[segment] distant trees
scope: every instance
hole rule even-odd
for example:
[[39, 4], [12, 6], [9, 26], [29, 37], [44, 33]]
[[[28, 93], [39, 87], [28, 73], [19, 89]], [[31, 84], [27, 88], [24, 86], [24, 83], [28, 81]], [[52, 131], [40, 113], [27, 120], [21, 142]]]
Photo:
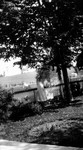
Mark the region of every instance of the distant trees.
[[66, 93], [66, 97], [69, 103], [71, 99], [71, 95], [68, 77], [67, 70], [66, 68], [70, 66], [71, 64], [71, 60], [73, 59], [74, 51], [78, 51], [77, 47], [81, 48], [80, 47], [82, 31], [79, 27], [80, 27], [80, 17], [78, 17], [83, 15], [82, 8], [82, 1], [72, 0], [71, 1], [67, 0], [53, 0], [49, 1], [41, 0], [43, 1], [37, 0], [16, 0], [8, 1], [4, 0], [1, 5], [0, 18], [0, 43], [1, 45], [5, 45], [5, 51], [3, 52], [3, 56], [6, 60], [7, 59], [11, 56], [17, 56], [21, 58], [21, 62], [22, 64], [26, 64], [28, 63], [31, 67], [36, 66], [38, 62], [43, 64], [45, 65], [54, 66], [52, 67], [57, 66], [59, 73], [61, 69], [62, 70]]

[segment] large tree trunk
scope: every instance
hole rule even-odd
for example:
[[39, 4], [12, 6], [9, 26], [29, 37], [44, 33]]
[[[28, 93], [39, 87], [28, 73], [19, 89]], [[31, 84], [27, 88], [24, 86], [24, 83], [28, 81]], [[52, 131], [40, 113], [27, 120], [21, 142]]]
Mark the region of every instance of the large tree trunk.
[[72, 94], [70, 86], [69, 81], [67, 70], [66, 66], [64, 65], [62, 65], [62, 70], [64, 83], [65, 89], [64, 93], [65, 91], [66, 101], [68, 103], [70, 103], [72, 99]]

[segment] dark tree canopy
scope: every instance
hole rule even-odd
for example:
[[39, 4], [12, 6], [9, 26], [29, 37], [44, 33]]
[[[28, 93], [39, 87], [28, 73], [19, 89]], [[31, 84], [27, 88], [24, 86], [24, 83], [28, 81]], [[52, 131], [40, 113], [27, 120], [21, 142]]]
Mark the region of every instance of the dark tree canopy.
[[57, 66], [59, 73], [61, 68], [62, 69], [64, 82], [65, 86], [66, 96], [66, 100], [67, 98], [69, 103], [71, 99], [71, 95], [68, 77], [67, 70], [66, 68], [70, 65], [74, 55], [78, 52], [81, 47], [82, 49], [83, 39], [83, 7], [82, 0], [51, 0], [49, 3], [49, 0], [3, 0], [0, 6], [0, 45], [4, 45], [4, 51], [2, 48], [2, 52], [0, 58], [1, 56], [6, 59], [7, 59], [11, 56], [13, 57], [14, 55], [21, 58], [21, 63], [23, 64], [27, 64], [27, 63], [31, 66], [35, 66], [38, 62], [45, 66], [45, 65], [52, 66]]
[[79, 26], [79, 18], [78, 16], [82, 15], [82, 1], [72, 0], [71, 1], [67, 0], [53, 0], [50, 3], [43, 1], [43, 4], [41, 6], [40, 0], [13, 0], [9, 1], [3, 0], [2, 3], [0, 11], [0, 43], [1, 45], [5, 45], [5, 51], [3, 55], [6, 59], [13, 55], [17, 56], [21, 58], [23, 64], [29, 63], [33, 66], [34, 65], [38, 62], [42, 62], [46, 64], [53, 65], [61, 65], [62, 63], [62, 59], [61, 58], [63, 57], [65, 64], [65, 65], [69, 65], [72, 59], [73, 59], [72, 54], [74, 53], [70, 49], [71, 46], [75, 47], [80, 44], [79, 43], [78, 35], [80, 39], [80, 36], [81, 32]]

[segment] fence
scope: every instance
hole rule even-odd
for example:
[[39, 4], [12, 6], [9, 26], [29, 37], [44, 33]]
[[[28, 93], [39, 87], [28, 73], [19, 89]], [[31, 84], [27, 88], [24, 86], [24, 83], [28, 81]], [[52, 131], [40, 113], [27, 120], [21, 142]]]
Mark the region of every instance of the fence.
[[[83, 78], [74, 78], [69, 80], [71, 81], [69, 82], [70, 84], [71, 90], [73, 94], [73, 96], [78, 96], [82, 94], [83, 94]], [[64, 94], [64, 83], [60, 83], [62, 84], [59, 84], [55, 86], [47, 88], [45, 88], [45, 91], [49, 93], [49, 95], [53, 95], [53, 97], [56, 96], [58, 96], [62, 94], [63, 96]], [[26, 93], [27, 91], [27, 97], [28, 95], [28, 94], [30, 91], [33, 92], [33, 96], [35, 100], [37, 95], [36, 96], [37, 91], [36, 93], [37, 89], [37, 88], [30, 89], [26, 88], [25, 89], [21, 88], [23, 89], [19, 89], [17, 90], [16, 88], [16, 90], [12, 88], [10, 89], [11, 93], [15, 94], [14, 95], [19, 93], [20, 95], [20, 92], [22, 96], [22, 93]]]
[[[70, 86], [73, 96], [78, 96], [83, 94], [83, 78], [73, 78], [72, 80], [71, 78], [69, 82]], [[56, 86], [61, 90], [59, 90], [59, 94], [65, 95], [64, 94], [64, 92], [65, 88], [64, 83], [61, 83]], [[58, 95], [58, 94], [57, 93], [57, 95]]]

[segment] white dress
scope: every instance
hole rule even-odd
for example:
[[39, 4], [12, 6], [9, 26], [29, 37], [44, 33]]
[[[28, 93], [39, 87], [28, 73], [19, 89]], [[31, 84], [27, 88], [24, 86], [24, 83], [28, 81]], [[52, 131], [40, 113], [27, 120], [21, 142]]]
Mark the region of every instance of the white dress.
[[47, 99], [46, 93], [42, 82], [37, 82], [37, 88], [39, 96], [40, 101], [46, 101]]

